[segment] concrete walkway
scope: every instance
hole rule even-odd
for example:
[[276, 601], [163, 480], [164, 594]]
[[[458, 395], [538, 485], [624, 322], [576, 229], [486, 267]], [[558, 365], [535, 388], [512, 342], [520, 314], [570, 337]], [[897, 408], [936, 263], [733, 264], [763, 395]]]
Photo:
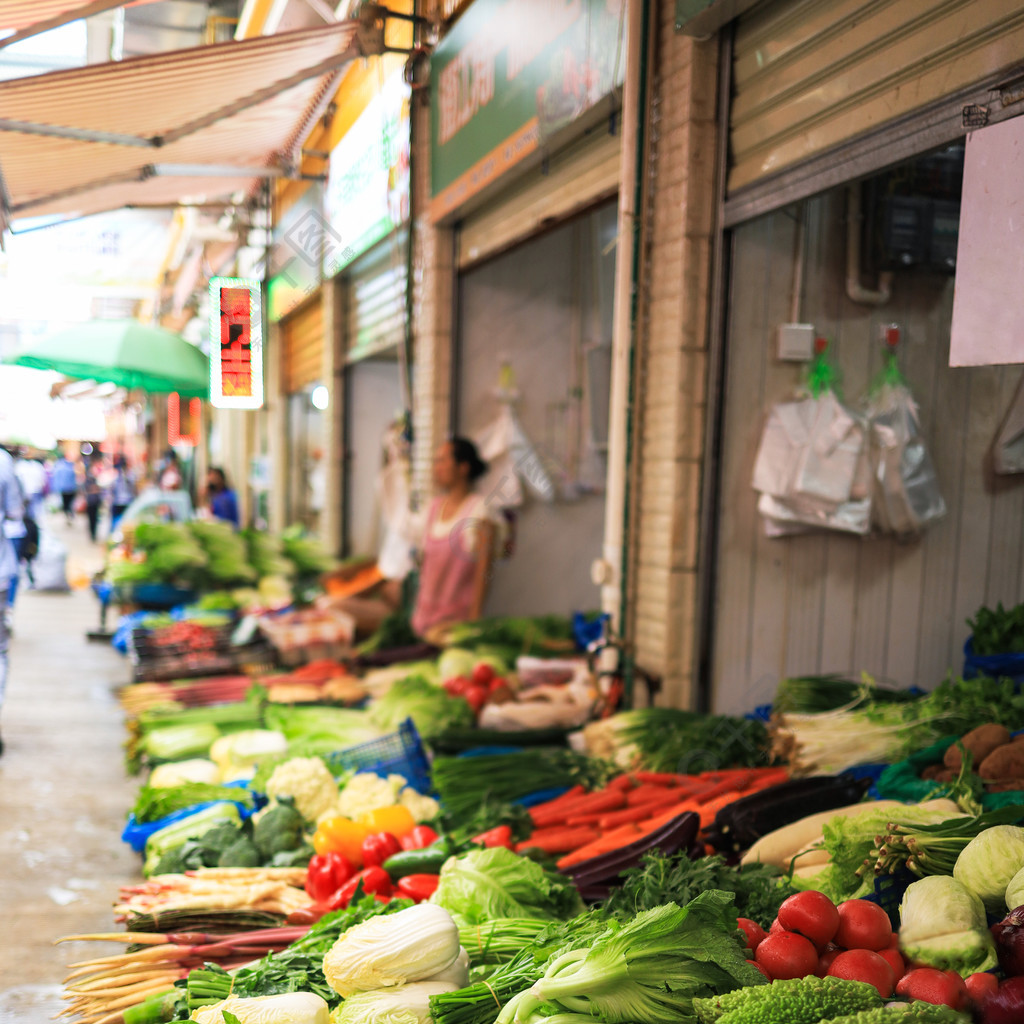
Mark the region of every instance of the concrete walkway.
[[[7, 696], [0, 720], [5, 749], [0, 761], [0, 922], [0, 1024], [40, 1024], [62, 1009], [61, 985], [68, 963], [120, 951], [110, 943], [70, 943], [54, 946], [54, 939], [67, 934], [117, 930], [111, 911], [120, 884], [139, 878], [140, 859], [118, 838], [140, 782], [124, 773], [122, 757], [124, 725], [115, 690], [129, 679], [129, 666], [108, 644], [89, 642], [85, 633], [99, 624], [99, 605], [87, 587], [67, 594], [21, 591], [16, 602]], [[90, 544], [82, 516], [70, 527], [58, 516], [46, 526], [69, 550], [68, 577], [81, 583], [103, 562], [102, 546]]]

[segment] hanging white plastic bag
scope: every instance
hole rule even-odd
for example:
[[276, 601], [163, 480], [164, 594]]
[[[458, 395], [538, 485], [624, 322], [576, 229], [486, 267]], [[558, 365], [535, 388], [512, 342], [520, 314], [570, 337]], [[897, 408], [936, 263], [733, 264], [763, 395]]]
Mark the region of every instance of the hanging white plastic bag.
[[538, 500], [549, 502], [555, 499], [555, 486], [542, 461], [523, 431], [509, 403], [503, 402], [495, 420], [475, 435], [475, 440], [481, 456], [488, 464], [488, 471], [477, 485], [478, 492], [487, 496], [489, 505], [496, 508], [510, 509], [522, 506], [525, 497], [523, 485]]
[[1009, 410], [996, 437], [993, 449], [993, 467], [996, 474], [1004, 475], [1024, 472], [1024, 376], [1022, 376]]
[[875, 389], [868, 402], [867, 411], [871, 425], [871, 447], [874, 482], [874, 513], [877, 526], [881, 531], [905, 537], [920, 534], [927, 525], [946, 515], [946, 506], [939, 488], [934, 466], [921, 435], [917, 407], [907, 386], [894, 378]]
[[870, 468], [867, 459], [865, 422], [841, 404], [829, 386], [816, 396], [774, 406], [764, 429], [754, 467], [753, 485], [761, 494], [758, 505], [768, 537], [786, 536], [810, 528], [830, 529], [864, 535], [870, 528]]

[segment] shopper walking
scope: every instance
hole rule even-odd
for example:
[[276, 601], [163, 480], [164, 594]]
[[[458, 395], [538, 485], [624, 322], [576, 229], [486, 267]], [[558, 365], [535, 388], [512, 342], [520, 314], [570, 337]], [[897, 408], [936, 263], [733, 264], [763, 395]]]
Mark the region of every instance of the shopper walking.
[[95, 542], [97, 538], [98, 523], [103, 495], [103, 491], [99, 481], [99, 466], [95, 460], [86, 464], [84, 485], [83, 490], [85, 501], [85, 510], [87, 518], [90, 539]]
[[237, 528], [240, 524], [236, 492], [230, 488], [224, 470], [218, 467], [213, 467], [208, 471], [207, 482], [207, 502], [210, 513], [216, 519], [228, 522]]
[[134, 499], [136, 492], [136, 485], [134, 475], [128, 467], [127, 461], [123, 455], [117, 455], [114, 460], [115, 476], [109, 487], [110, 505], [110, 529], [112, 533], [128, 505]]
[[64, 514], [69, 526], [73, 522], [74, 512], [74, 503], [78, 486], [77, 476], [74, 464], [62, 453], [58, 458], [53, 468], [52, 477], [52, 489], [60, 495]]
[[[7, 596], [11, 578], [17, 574], [18, 564], [13, 545], [4, 537], [0, 537], [0, 709], [2, 709], [7, 683], [9, 634], [7, 611]], [[7, 452], [0, 448], [0, 518], [5, 522], [23, 522], [24, 508], [21, 496], [21, 490], [15, 474], [13, 461]], [[0, 737], [0, 755], [3, 750], [3, 743]]]
[[47, 489], [47, 476], [45, 468], [39, 460], [26, 457], [23, 452], [15, 464], [15, 471], [21, 485], [26, 505], [27, 514], [37, 523], [42, 520], [44, 508], [44, 500]]

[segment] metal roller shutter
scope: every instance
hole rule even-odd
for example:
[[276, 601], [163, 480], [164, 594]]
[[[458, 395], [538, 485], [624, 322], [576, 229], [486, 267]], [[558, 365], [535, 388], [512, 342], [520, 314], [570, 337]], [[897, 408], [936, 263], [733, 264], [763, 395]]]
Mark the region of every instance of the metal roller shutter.
[[619, 186], [621, 136], [606, 131], [584, 137], [551, 159], [549, 163], [526, 174], [501, 198], [467, 217], [459, 227], [458, 266], [462, 269], [500, 252], [550, 226], [617, 194]]
[[348, 276], [348, 290], [346, 334], [347, 360], [353, 362], [390, 350], [404, 343], [405, 337], [407, 268], [406, 263], [406, 234], [404, 230], [382, 242], [351, 267]]
[[[960, 104], [979, 92], [982, 103], [1024, 63], [1024, 4], [1002, 0], [784, 0], [761, 6], [737, 20], [732, 53], [733, 95], [729, 122], [730, 148], [727, 220], [735, 224], [744, 197], [763, 197], [769, 207], [837, 183], [821, 173], [831, 169], [848, 180], [908, 157], [908, 146], [920, 152], [964, 134]], [[1011, 115], [1005, 95], [996, 98], [990, 119]], [[931, 135], [922, 137], [920, 119], [945, 101], [945, 106], [930, 118]], [[760, 212], [747, 200], [747, 216]]]
[[320, 291], [282, 322], [284, 349], [284, 371], [285, 393], [294, 394], [320, 381], [323, 374], [324, 348], [324, 331], [321, 295]]

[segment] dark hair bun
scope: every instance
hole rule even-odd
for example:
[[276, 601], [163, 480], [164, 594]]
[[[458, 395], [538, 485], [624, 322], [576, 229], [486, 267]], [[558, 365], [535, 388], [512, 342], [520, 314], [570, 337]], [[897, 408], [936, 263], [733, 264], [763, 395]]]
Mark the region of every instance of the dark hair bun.
[[450, 441], [453, 457], [457, 465], [466, 465], [468, 469], [468, 478], [470, 482], [474, 482], [484, 475], [488, 468], [487, 464], [480, 456], [475, 444], [467, 438], [460, 436], [453, 436]]

